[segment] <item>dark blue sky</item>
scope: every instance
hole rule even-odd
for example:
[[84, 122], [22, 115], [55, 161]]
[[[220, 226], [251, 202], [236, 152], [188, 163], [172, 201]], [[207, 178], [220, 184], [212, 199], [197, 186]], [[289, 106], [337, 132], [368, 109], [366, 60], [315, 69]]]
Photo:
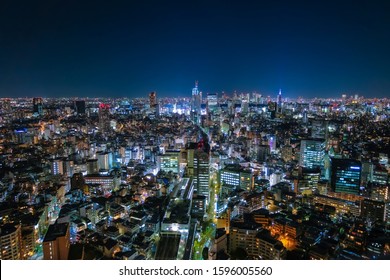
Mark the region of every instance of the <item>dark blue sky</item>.
[[204, 92], [240, 92], [255, 91], [268, 95], [275, 95], [281, 87], [285, 96], [328, 97], [339, 96], [343, 93], [381, 97], [390, 96], [390, 1], [280, 1], [276, 0], [258, 1], [189, 1], [140, 1], [68, 1], [63, 0], [35, 1], [2, 0], [0, 4], [0, 96], [41, 96], [45, 97], [66, 96], [100, 96], [133, 97], [146, 96], [151, 91], [157, 91], [158, 96], [189, 96], [195, 80], [199, 80], [199, 88]]

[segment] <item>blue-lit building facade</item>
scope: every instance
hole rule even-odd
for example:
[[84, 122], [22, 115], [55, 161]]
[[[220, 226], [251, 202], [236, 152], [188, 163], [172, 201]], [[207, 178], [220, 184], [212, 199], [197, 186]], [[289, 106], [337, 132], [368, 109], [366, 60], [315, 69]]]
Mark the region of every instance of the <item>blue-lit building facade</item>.
[[362, 165], [359, 161], [351, 159], [345, 159], [331, 158], [331, 185], [332, 191], [340, 193], [358, 194], [360, 193], [361, 171]]
[[301, 142], [300, 153], [300, 165], [303, 167], [312, 169], [314, 168], [323, 167], [323, 164], [325, 152], [325, 144], [324, 140], [320, 139], [310, 139], [306, 140], [302, 140]]

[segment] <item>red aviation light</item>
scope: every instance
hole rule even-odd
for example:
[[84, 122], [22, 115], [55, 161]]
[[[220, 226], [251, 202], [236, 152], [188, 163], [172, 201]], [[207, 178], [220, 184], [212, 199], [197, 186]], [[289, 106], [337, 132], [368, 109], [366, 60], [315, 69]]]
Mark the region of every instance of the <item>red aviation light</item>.
[[106, 109], [106, 110], [110, 109], [110, 105], [109, 104], [101, 103], [99, 105], [100, 110], [101, 109]]

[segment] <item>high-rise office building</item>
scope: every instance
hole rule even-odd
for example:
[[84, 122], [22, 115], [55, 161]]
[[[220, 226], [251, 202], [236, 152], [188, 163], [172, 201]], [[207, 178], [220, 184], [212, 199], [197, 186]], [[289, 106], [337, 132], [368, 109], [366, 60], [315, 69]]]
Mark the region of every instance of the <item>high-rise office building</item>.
[[249, 191], [253, 189], [254, 182], [252, 173], [248, 170], [246, 170], [240, 166], [232, 164], [233, 165], [228, 165], [224, 168], [220, 170], [220, 180], [221, 190], [223, 194], [227, 194], [236, 189], [240, 189]]
[[210, 158], [209, 153], [201, 149], [196, 149], [194, 152], [194, 182], [195, 188], [198, 194], [201, 195], [205, 196], [207, 199], [207, 203], [209, 200], [209, 187], [210, 173], [209, 169], [210, 165]]
[[207, 105], [209, 112], [213, 112], [213, 111], [217, 110], [218, 106], [218, 94], [216, 93], [208, 93], [207, 96]]
[[274, 119], [276, 117], [277, 107], [277, 102], [270, 102], [272, 101], [268, 102], [268, 107], [267, 109], [268, 115], [270, 119]]
[[376, 164], [373, 168], [372, 173], [371, 179], [372, 183], [377, 184], [375, 185], [380, 185], [385, 186], [383, 185], [388, 185], [389, 179], [389, 174], [384, 166]]
[[371, 188], [371, 193], [370, 198], [374, 200], [380, 201], [384, 201], [386, 202], [390, 201], [390, 186], [376, 185]]
[[315, 169], [301, 168], [300, 172], [300, 175], [298, 179], [294, 180], [294, 189], [296, 193], [302, 194], [306, 194], [310, 195], [311, 194], [317, 189], [318, 189], [318, 183], [320, 179], [320, 169], [318, 168]]
[[380, 222], [385, 222], [387, 217], [386, 216], [386, 203], [382, 201], [372, 200], [368, 199], [364, 199], [361, 203], [361, 216], [366, 219], [370, 219], [373, 222], [379, 221]]
[[33, 113], [38, 115], [42, 115], [43, 113], [43, 102], [42, 98], [38, 97], [40, 98], [33, 98]]
[[274, 152], [276, 149], [276, 136], [274, 135], [269, 135], [267, 136], [268, 142], [268, 144], [270, 148], [270, 152]]
[[99, 170], [106, 170], [106, 171], [110, 170], [113, 166], [113, 154], [110, 152], [97, 152], [96, 155], [97, 153], [98, 166]]
[[158, 162], [160, 170], [167, 172], [171, 171], [172, 172], [178, 174], [180, 169], [180, 160], [179, 162], [180, 156], [180, 150], [168, 150], [162, 155], [158, 156]]
[[159, 115], [159, 105], [157, 99], [157, 94], [156, 92], [152, 92], [150, 93], [149, 94], [149, 101], [150, 109], [155, 115], [155, 116]]
[[308, 113], [306, 109], [303, 111], [302, 123], [303, 122], [305, 124], [309, 123], [308, 122]]
[[258, 162], [266, 162], [270, 154], [270, 152], [271, 150], [269, 145], [260, 145], [255, 148], [256, 152], [256, 158]]
[[74, 161], [73, 161], [69, 159], [64, 159], [63, 162], [63, 174], [67, 176], [68, 177], [69, 177], [73, 176], [74, 170]]
[[323, 167], [323, 163], [325, 152], [325, 142], [321, 139], [309, 139], [307, 140], [301, 140], [300, 155], [300, 165], [303, 167], [312, 169], [315, 168], [321, 168]]
[[196, 115], [200, 115], [202, 99], [202, 94], [203, 93], [199, 92], [198, 85], [198, 81], [195, 82], [195, 86], [192, 90], [192, 94], [191, 111]]
[[191, 217], [195, 217], [199, 219], [203, 219], [206, 214], [206, 205], [207, 201], [205, 200], [207, 199], [206, 197], [201, 195], [197, 195], [195, 192], [192, 198], [191, 213]]
[[209, 199], [209, 186], [210, 172], [209, 174], [210, 160], [209, 149], [208, 144], [202, 140], [198, 143], [189, 143], [186, 148], [187, 156], [187, 175], [193, 178], [194, 188], [198, 195], [206, 196], [208, 204]]
[[149, 102], [150, 108], [154, 108], [157, 104], [157, 96], [156, 92], [150, 92], [149, 95]]
[[98, 114], [99, 118], [99, 129], [101, 133], [108, 133], [110, 130], [110, 105], [108, 104], [101, 103], [99, 106], [99, 110]]
[[351, 159], [345, 159], [331, 158], [331, 187], [334, 192], [354, 194], [359, 194], [360, 192], [361, 172], [362, 166], [361, 162]]
[[277, 98], [277, 111], [278, 113], [282, 113], [282, 93], [280, 88]]
[[75, 103], [75, 108], [77, 115], [85, 115], [86, 111], [86, 105], [85, 100], [76, 100]]
[[70, 234], [69, 223], [60, 223], [58, 224], [54, 224], [50, 225], [43, 241], [43, 251], [45, 260], [66, 260], [68, 259], [70, 244]]

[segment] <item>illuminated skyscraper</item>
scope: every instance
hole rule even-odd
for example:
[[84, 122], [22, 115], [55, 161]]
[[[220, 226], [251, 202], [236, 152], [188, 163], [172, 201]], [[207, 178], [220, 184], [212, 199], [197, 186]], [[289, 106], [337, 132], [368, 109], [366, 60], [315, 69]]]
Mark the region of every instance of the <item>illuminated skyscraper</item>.
[[33, 113], [38, 115], [42, 115], [43, 113], [43, 102], [42, 98], [33, 98]]
[[301, 140], [300, 155], [300, 165], [303, 167], [312, 169], [314, 168], [323, 167], [323, 163], [325, 152], [325, 142], [321, 139], [312, 139], [308, 140]]
[[277, 107], [277, 102], [270, 102], [272, 101], [268, 102], [268, 114], [269, 118], [274, 119], [276, 117]]
[[216, 93], [208, 93], [207, 96], [207, 105], [209, 112], [211, 112], [215, 111], [218, 107], [218, 94]]
[[187, 171], [188, 175], [192, 177], [194, 185], [194, 189], [197, 193], [199, 195], [205, 196], [208, 203], [209, 199], [209, 188], [210, 170], [209, 172], [210, 163], [209, 148], [204, 146], [206, 145], [202, 139], [199, 143], [192, 143], [188, 144], [186, 148], [187, 152]]
[[308, 113], [306, 109], [305, 109], [303, 113], [302, 123], [303, 122], [305, 124], [309, 123], [308, 122]]
[[210, 160], [209, 153], [201, 149], [197, 149], [194, 153], [194, 182], [197, 193], [206, 197], [207, 201], [209, 201], [209, 185], [210, 173], [209, 169], [210, 165]]
[[202, 94], [203, 93], [199, 92], [198, 85], [198, 81], [195, 82], [195, 86], [192, 90], [192, 94], [191, 111], [194, 113], [198, 115], [200, 115], [201, 106], [202, 100]]
[[361, 162], [351, 159], [343, 159], [331, 158], [331, 187], [334, 192], [355, 194], [359, 194], [360, 190], [361, 174], [361, 170], [362, 166]]
[[276, 150], [276, 136], [274, 135], [269, 135], [267, 136], [268, 140], [268, 144], [270, 148], [270, 151], [273, 152]]
[[279, 93], [277, 97], [277, 112], [280, 113], [282, 112], [282, 95], [281, 90], [280, 88]]
[[99, 129], [102, 134], [109, 132], [110, 128], [110, 105], [108, 104], [101, 103], [99, 106]]

